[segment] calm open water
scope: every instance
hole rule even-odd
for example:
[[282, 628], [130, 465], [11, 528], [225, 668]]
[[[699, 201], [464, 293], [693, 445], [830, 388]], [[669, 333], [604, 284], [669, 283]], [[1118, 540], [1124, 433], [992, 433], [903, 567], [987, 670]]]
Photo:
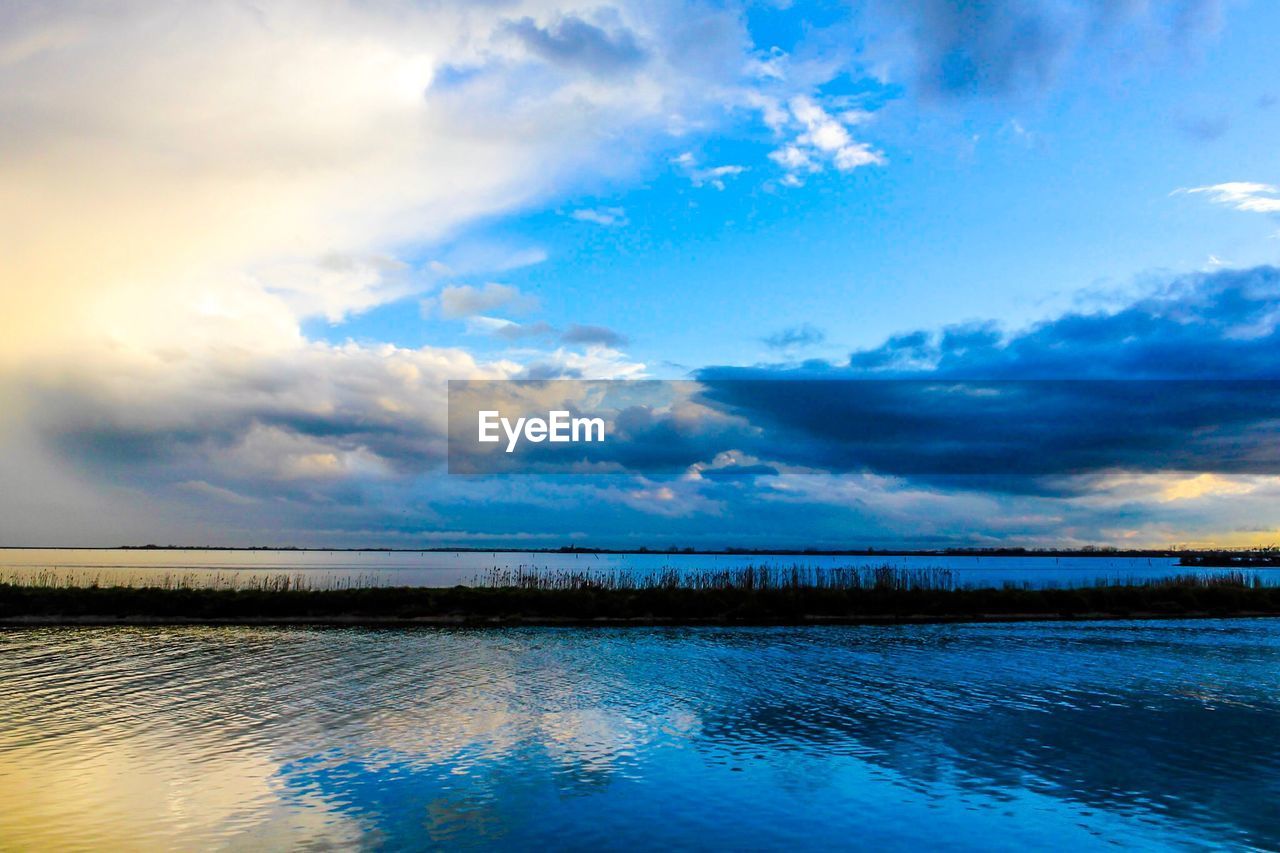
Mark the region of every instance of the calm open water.
[[0, 849], [342, 848], [761, 849], [865, 846], [888, 849], [948, 849], [1280, 847], [1280, 619], [1111, 623], [792, 628], [404, 630], [234, 628], [76, 628], [0, 630]]

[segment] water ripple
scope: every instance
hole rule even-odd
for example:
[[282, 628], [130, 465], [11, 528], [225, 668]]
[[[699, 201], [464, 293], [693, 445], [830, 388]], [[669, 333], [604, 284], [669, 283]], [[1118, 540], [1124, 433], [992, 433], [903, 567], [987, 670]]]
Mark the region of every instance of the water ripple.
[[1280, 744], [1280, 621], [1190, 622], [754, 629], [617, 629], [397, 630], [242, 628], [74, 628], [0, 630], [0, 847], [358, 847], [514, 846], [670, 848], [846, 845], [971, 848], [1043, 846], [1280, 847]]

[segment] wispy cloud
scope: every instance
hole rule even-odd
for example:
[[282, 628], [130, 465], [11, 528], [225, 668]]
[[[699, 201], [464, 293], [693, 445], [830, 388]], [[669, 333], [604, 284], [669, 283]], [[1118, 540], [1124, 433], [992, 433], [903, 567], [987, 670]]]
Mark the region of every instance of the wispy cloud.
[[762, 340], [769, 348], [780, 349], [802, 348], [816, 345], [825, 341], [825, 334], [819, 328], [807, 323], [787, 328], [768, 336]]
[[573, 211], [570, 215], [573, 219], [606, 227], [625, 226], [628, 222], [625, 210], [620, 207], [599, 207], [597, 208], [586, 208]]
[[466, 318], [467, 331], [472, 334], [487, 335], [504, 340], [514, 342], [540, 338], [546, 338], [556, 334], [556, 329], [544, 321], [523, 324], [501, 318], [485, 316], [474, 316]]
[[1174, 192], [1190, 194], [1206, 194], [1212, 202], [1231, 207], [1239, 211], [1265, 213], [1280, 213], [1280, 188], [1275, 185], [1255, 182], [1227, 182], [1218, 184], [1179, 190]]
[[592, 345], [613, 348], [618, 348], [626, 345], [628, 341], [627, 337], [607, 327], [595, 325], [584, 325], [572, 324], [561, 336], [561, 342], [572, 345]]
[[536, 298], [522, 293], [517, 287], [491, 282], [482, 286], [462, 285], [445, 286], [437, 298], [423, 301], [424, 312], [436, 306], [444, 318], [455, 319], [484, 314], [501, 309], [515, 313], [526, 313], [539, 307]]
[[726, 186], [726, 180], [737, 176], [747, 171], [747, 166], [728, 164], [716, 166], [699, 166], [697, 157], [691, 152], [684, 152], [671, 161], [683, 170], [691, 182], [696, 186], [709, 185], [718, 190], [724, 190]]
[[257, 499], [239, 494], [232, 490], [217, 486], [201, 480], [192, 480], [178, 484], [178, 488], [196, 496], [239, 506], [253, 505], [259, 503]]
[[1185, 135], [1194, 140], [1205, 142], [1210, 142], [1218, 139], [1225, 135], [1231, 126], [1231, 122], [1228, 116], [1220, 114], [1213, 115], [1181, 115], [1175, 121], [1175, 126]]

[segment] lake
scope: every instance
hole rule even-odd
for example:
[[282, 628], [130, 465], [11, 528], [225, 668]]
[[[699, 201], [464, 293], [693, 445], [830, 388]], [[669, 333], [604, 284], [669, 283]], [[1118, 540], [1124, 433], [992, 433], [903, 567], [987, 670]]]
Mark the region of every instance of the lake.
[[17, 628], [0, 630], [0, 844], [5, 849], [341, 848], [760, 849], [862, 846], [881, 849], [1194, 848], [1280, 845], [1280, 620], [1238, 620], [881, 627], [553, 629]]
[[[220, 550], [19, 549], [0, 549], [0, 580], [14, 576], [31, 578], [42, 571], [54, 571], [63, 582], [142, 583], [180, 575], [204, 580], [278, 573], [300, 574], [317, 586], [331, 585], [349, 581], [365, 585], [444, 586], [473, 583], [491, 568], [535, 567], [548, 570], [649, 572], [668, 567], [691, 570], [765, 564], [786, 567], [796, 565], [832, 567], [892, 565], [907, 568], [949, 568], [959, 583], [997, 586], [1009, 582], [1034, 586], [1091, 584], [1101, 580], [1124, 581], [1166, 577], [1176, 574], [1220, 574], [1225, 570], [1179, 567], [1175, 558], [1073, 557], [705, 555], [665, 554], [569, 554], [526, 552], [248, 551]], [[1263, 569], [1252, 572], [1268, 583], [1280, 583], [1280, 571]]]

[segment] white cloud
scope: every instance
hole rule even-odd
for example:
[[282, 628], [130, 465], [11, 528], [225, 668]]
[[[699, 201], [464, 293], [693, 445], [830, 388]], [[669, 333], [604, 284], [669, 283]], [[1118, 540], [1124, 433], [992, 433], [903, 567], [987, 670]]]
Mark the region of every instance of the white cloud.
[[428, 285], [432, 276], [418, 275], [408, 264], [388, 255], [351, 256], [333, 253], [311, 261], [297, 260], [263, 268], [258, 278], [266, 290], [282, 299], [289, 311], [296, 316], [323, 316], [332, 323], [340, 322], [344, 317], [408, 295]]
[[548, 259], [548, 252], [542, 247], [511, 245], [498, 241], [479, 239], [464, 239], [453, 243], [427, 265], [435, 275], [443, 277], [450, 276], [454, 277], [501, 273], [542, 263]]
[[809, 152], [797, 145], [787, 145], [770, 153], [770, 158], [789, 172], [808, 171], [814, 171], [818, 168]]
[[698, 160], [692, 152], [684, 152], [670, 161], [682, 169], [694, 186], [700, 186], [709, 185], [718, 190], [723, 191], [726, 187], [726, 179], [735, 177], [748, 170], [746, 166], [730, 164], [709, 167], [698, 166]]
[[[506, 323], [490, 314], [532, 308], [529, 297], [480, 277], [545, 260], [544, 248], [477, 241], [474, 226], [567, 197], [588, 183], [629, 178], [652, 159], [669, 156], [675, 133], [710, 133], [753, 104], [757, 86], [784, 84], [750, 66], [756, 53], [739, 12], [714, 3], [627, 2], [605, 9], [596, 1], [502, 3], [288, 0], [264, 5], [222, 0], [117, 0], [107, 9], [89, 0], [0, 5], [0, 295], [4, 297], [5, 333], [0, 336], [0, 467], [43, 489], [9, 490], [0, 503], [9, 533], [64, 529], [53, 509], [76, 504], [93, 530], [150, 531], [149, 507], [136, 497], [157, 485], [233, 507], [245, 483], [306, 483], [329, 476], [371, 477], [440, 459], [446, 379], [543, 374], [609, 377], [642, 376], [645, 368], [610, 346], [509, 353], [509, 360], [480, 361], [461, 349], [353, 343], [335, 346], [307, 340], [303, 322], [320, 316], [333, 322], [428, 290], [441, 314], [483, 325], [499, 337], [531, 339], [552, 329]], [[133, 444], [174, 457], [125, 467], [142, 484], [129, 502], [82, 494], [81, 472], [112, 461], [94, 454]], [[690, 164], [689, 179], [719, 189], [746, 166]], [[607, 206], [576, 217], [606, 225], [625, 223], [625, 211]]]
[[506, 319], [486, 316], [473, 316], [466, 319], [467, 333], [490, 336], [510, 341], [517, 341], [532, 338], [546, 338], [556, 334], [556, 329], [547, 323], [542, 321], [526, 324], [517, 323]]
[[847, 126], [865, 123], [870, 115], [861, 109], [845, 110], [838, 118], [831, 115], [811, 97], [799, 94], [789, 100], [784, 109], [774, 102], [760, 102], [766, 121], [780, 135], [791, 138], [768, 156], [787, 172], [782, 181], [784, 185], [799, 186], [803, 175], [817, 173], [830, 166], [841, 172], [848, 172], [863, 166], [883, 165], [887, 162], [884, 155], [866, 143], [854, 140]]
[[647, 377], [645, 364], [632, 361], [627, 355], [620, 351], [606, 346], [586, 346], [585, 351], [576, 351], [561, 347], [549, 353], [527, 353], [532, 357], [525, 365], [519, 378], [550, 379], [562, 378], [619, 379], [638, 379]]
[[266, 426], [254, 423], [239, 437], [236, 444], [218, 458], [218, 469], [240, 472], [242, 476], [263, 477], [276, 481], [320, 481], [354, 477], [377, 477], [391, 474], [395, 460], [385, 458], [350, 436], [343, 436], [337, 440], [301, 434], [297, 431], [277, 426]]
[[1227, 182], [1218, 184], [1192, 188], [1177, 191], [1190, 194], [1206, 194], [1213, 203], [1229, 206], [1239, 211], [1265, 213], [1280, 213], [1280, 188], [1275, 185], [1253, 182]]
[[790, 56], [778, 47], [773, 47], [766, 56], [756, 57], [751, 60], [749, 67], [755, 76], [765, 79], [782, 80], [787, 79]]
[[602, 226], [609, 227], [626, 225], [628, 221], [624, 209], [620, 207], [602, 207], [598, 208], [582, 209], [573, 211], [570, 215], [575, 220], [592, 223]]
[[[714, 8], [628, 3], [604, 12], [595, 2], [418, 5], [382, 0], [358, 4], [288, 0], [259, 8], [235, 2], [121, 0], [105, 15], [95, 3], [66, 1], [0, 10], [0, 112], [7, 128], [0, 140], [0, 283], [10, 324], [0, 343], [0, 368], [77, 349], [184, 347], [197, 338], [268, 351], [300, 345], [299, 320], [319, 314], [333, 320], [403, 296], [429, 284], [398, 264], [427, 252], [454, 268], [440, 248], [474, 222], [542, 202], [589, 178], [624, 176], [667, 143], [670, 126], [709, 127], [743, 97], [751, 46], [737, 13]], [[696, 39], [716, 62], [693, 58], [682, 46]], [[512, 37], [512, 22], [519, 22], [527, 38]], [[624, 61], [599, 73], [609, 55]]]

